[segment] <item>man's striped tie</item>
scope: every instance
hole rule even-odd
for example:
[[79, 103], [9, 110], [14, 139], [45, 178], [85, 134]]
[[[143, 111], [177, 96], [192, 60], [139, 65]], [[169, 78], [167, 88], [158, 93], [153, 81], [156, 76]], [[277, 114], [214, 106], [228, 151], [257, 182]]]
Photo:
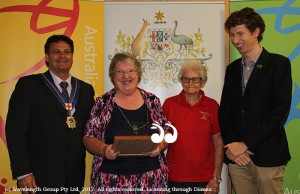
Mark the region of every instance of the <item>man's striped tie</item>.
[[62, 81], [59, 85], [61, 86], [62, 90], [62, 94], [64, 98], [66, 101], [67, 102], [69, 102], [69, 97], [67, 89], [68, 85], [68, 83], [64, 81]]

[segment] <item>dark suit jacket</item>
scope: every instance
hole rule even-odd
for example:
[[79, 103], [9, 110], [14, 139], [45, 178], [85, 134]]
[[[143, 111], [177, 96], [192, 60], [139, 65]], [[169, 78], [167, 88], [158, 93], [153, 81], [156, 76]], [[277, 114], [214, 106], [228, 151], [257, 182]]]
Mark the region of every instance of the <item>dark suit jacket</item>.
[[[290, 110], [292, 90], [291, 65], [289, 59], [283, 56], [276, 54], [272, 54], [264, 49], [255, 65], [247, 84], [244, 96], [242, 96], [242, 79], [241, 58], [236, 60], [229, 65], [226, 70], [225, 80], [219, 110], [219, 119], [224, 145], [233, 142], [244, 142], [255, 155], [251, 157], [254, 164], [261, 167], [266, 167], [279, 166], [287, 163], [290, 158], [289, 150], [284, 126]], [[230, 161], [225, 156], [226, 162]]]
[[[84, 183], [85, 173], [85, 150], [82, 139], [85, 126], [87, 120], [92, 106], [94, 102], [94, 90], [92, 86], [80, 80], [80, 90], [78, 102], [75, 108], [74, 116], [77, 123], [76, 129], [68, 129], [66, 122], [67, 112], [50, 90], [44, 83], [39, 75], [30, 75], [19, 79], [13, 92], [9, 103], [9, 107], [6, 124], [6, 134], [13, 178], [33, 172], [38, 187], [58, 187], [65, 186], [67, 180], [70, 187], [82, 187]], [[49, 70], [45, 74], [48, 79], [52, 79]]]

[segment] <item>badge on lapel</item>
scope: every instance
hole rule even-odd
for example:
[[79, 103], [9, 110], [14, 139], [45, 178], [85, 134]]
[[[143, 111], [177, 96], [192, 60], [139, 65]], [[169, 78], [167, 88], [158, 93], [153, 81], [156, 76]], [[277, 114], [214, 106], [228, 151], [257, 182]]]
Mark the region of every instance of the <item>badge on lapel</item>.
[[254, 67], [260, 68], [260, 70], [263, 66], [264, 65], [258, 64]]

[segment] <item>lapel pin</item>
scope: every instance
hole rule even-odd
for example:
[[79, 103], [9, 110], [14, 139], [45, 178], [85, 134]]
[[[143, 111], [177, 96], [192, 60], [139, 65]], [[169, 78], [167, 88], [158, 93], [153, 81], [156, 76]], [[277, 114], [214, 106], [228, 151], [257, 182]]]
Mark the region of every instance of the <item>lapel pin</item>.
[[256, 67], [261, 69], [263, 65], [257, 64]]

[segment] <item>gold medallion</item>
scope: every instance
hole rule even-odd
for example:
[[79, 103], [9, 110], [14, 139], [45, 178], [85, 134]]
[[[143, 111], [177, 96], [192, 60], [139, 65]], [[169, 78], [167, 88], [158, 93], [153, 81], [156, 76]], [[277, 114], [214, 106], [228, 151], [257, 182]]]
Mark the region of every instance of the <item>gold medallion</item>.
[[72, 116], [68, 116], [66, 122], [68, 126], [68, 127], [74, 129], [72, 128], [76, 128], [76, 121], [74, 117]]

